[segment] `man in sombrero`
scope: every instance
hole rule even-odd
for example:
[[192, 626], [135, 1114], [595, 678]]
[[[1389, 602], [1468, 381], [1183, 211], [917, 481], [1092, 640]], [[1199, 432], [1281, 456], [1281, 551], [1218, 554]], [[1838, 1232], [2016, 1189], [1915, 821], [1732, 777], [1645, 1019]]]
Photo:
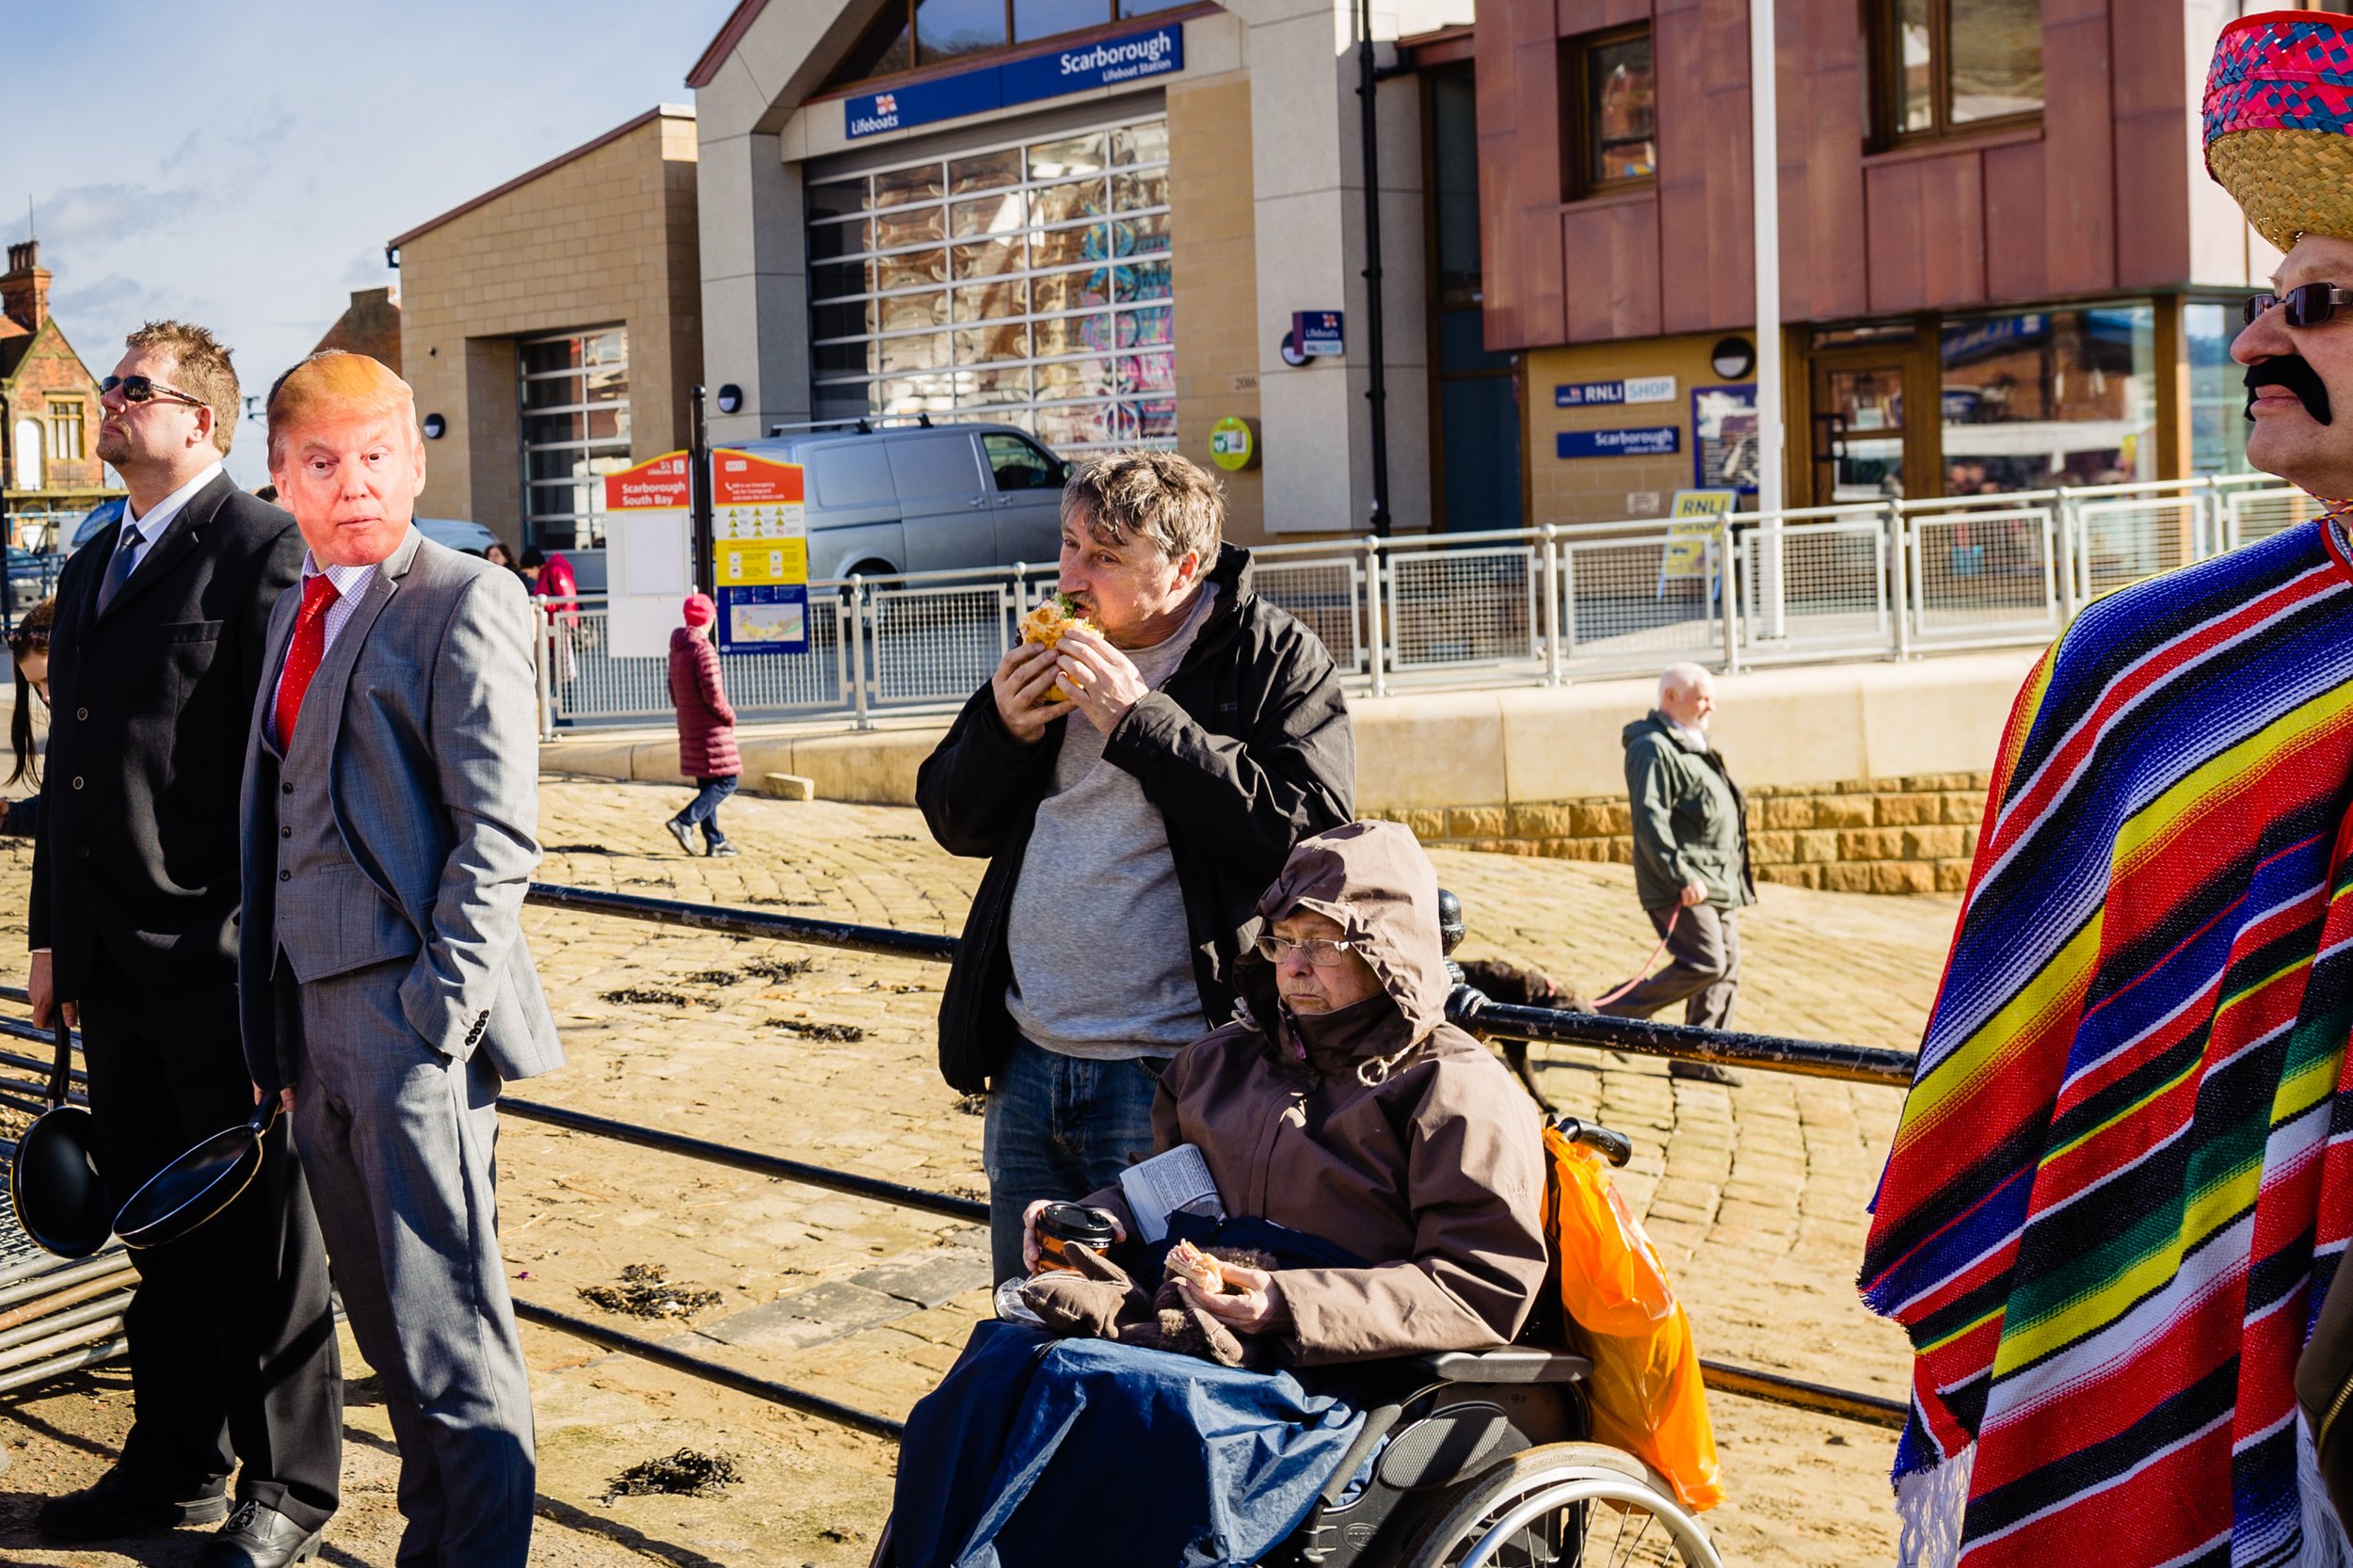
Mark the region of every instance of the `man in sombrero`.
[[2313, 1435], [2297, 1401], [2296, 1368], [2353, 1226], [2353, 1086], [2345, 1048], [2353, 1016], [2353, 569], [2343, 516], [2353, 507], [2353, 16], [2281, 11], [2236, 22], [2221, 36], [2203, 104], [2207, 166], [2285, 258], [2233, 350], [2248, 370], [2250, 461], [2329, 501], [2322, 520], [2100, 600], [2079, 616], [2026, 680], [2004, 736], [1959, 931], [1875, 1208], [1861, 1280], [1868, 1304], [1905, 1325], [1916, 1352], [1911, 1417], [1895, 1467], [1907, 1564], [2291, 1564], [2344, 1561], [2342, 1527], [2313, 1474]]

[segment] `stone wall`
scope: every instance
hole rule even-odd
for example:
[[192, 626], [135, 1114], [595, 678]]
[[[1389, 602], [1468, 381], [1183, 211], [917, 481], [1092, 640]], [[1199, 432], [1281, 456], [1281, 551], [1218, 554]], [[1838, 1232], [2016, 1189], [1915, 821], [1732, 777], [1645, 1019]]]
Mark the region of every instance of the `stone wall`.
[[[1945, 774], [1747, 789], [1752, 856], [1757, 879], [1839, 891], [1889, 893], [1958, 892], [1964, 888], [1983, 810], [1987, 774]], [[1632, 860], [1630, 812], [1624, 795], [1509, 805], [1401, 809], [1378, 813], [1410, 826], [1426, 844], [1531, 856], [1625, 863]]]

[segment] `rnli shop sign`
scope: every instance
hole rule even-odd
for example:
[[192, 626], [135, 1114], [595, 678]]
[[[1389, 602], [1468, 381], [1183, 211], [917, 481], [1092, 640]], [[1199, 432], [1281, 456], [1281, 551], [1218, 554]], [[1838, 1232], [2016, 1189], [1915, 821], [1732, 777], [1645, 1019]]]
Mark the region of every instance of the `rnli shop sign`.
[[846, 136], [855, 139], [1037, 101], [1171, 74], [1183, 69], [1182, 24], [1108, 39], [947, 76], [905, 84], [888, 91], [854, 95], [845, 101]]

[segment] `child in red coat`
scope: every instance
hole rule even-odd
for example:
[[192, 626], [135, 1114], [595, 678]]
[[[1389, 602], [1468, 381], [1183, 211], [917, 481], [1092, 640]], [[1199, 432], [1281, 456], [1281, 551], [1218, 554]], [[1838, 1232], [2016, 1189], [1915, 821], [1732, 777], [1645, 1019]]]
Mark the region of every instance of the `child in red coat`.
[[693, 830], [699, 825], [708, 857], [731, 856], [739, 853], [720, 829], [715, 816], [720, 804], [737, 789], [742, 764], [734, 736], [735, 714], [724, 690], [720, 661], [712, 641], [717, 609], [710, 597], [697, 592], [684, 600], [682, 627], [673, 630], [669, 649], [668, 684], [677, 715], [680, 771], [696, 782], [699, 791], [692, 802], [664, 824], [685, 853], [693, 854]]

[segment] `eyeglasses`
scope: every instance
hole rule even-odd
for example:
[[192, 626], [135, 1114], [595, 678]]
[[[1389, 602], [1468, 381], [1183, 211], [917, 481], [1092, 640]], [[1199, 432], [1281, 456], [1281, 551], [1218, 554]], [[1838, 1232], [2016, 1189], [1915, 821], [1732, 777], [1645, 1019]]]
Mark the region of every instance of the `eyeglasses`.
[[1335, 968], [1344, 965], [1354, 947], [1351, 942], [1314, 938], [1295, 940], [1273, 935], [1261, 935], [1256, 941], [1256, 951], [1269, 962], [1278, 964], [1294, 952], [1304, 952], [1310, 966], [1321, 968]]
[[202, 400], [156, 382], [143, 375], [119, 376], [110, 375], [100, 382], [102, 395], [120, 391], [125, 403], [136, 405], [146, 404], [160, 397], [200, 408], [208, 406]]
[[2353, 303], [2353, 292], [2324, 282], [2316, 282], [2298, 286], [2281, 296], [2263, 294], [2248, 296], [2243, 305], [2243, 322], [2250, 325], [2260, 316], [2276, 306], [2285, 306], [2287, 326], [2299, 328], [2316, 327], [2330, 320], [2337, 307]]

